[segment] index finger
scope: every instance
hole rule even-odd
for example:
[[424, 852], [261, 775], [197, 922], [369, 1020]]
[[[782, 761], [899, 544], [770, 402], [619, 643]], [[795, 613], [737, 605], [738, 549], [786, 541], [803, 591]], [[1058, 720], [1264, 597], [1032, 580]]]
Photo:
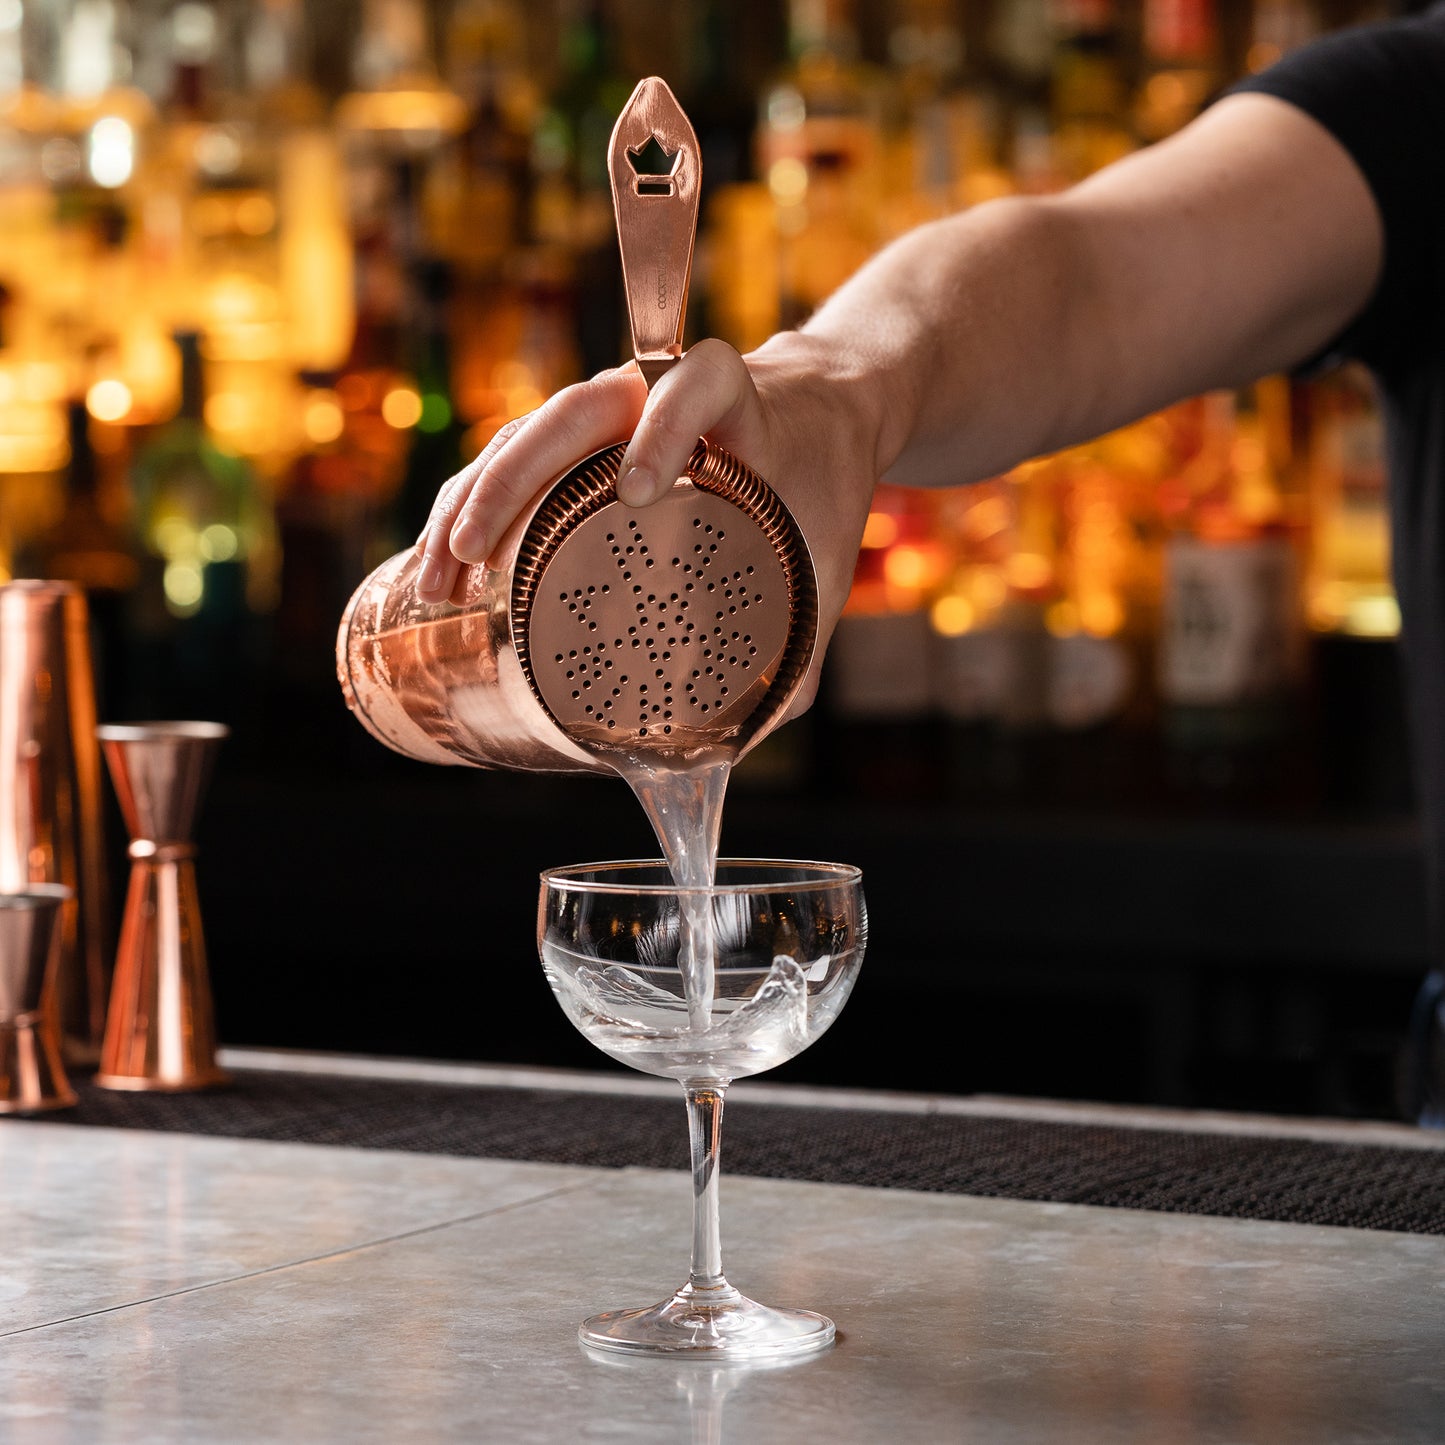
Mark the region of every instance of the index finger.
[[440, 601], [450, 596], [462, 564], [484, 562], [519, 515], [546, 485], [592, 452], [632, 435], [646, 389], [634, 366], [617, 369], [564, 389], [528, 416], [506, 425], [474, 461], [444, 485], [417, 546], [423, 561], [417, 593], [422, 601]]
[[543, 487], [597, 449], [629, 437], [641, 412], [646, 387], [634, 366], [603, 373], [589, 381], [566, 388], [551, 398], [485, 460], [449, 531], [450, 550], [462, 562], [482, 562], [518, 516]]

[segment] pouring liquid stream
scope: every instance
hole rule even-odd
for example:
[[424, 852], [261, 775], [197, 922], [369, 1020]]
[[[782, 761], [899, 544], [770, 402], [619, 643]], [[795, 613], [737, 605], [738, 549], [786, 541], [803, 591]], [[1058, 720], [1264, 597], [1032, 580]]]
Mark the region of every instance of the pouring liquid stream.
[[[651, 823], [675, 883], [681, 889], [709, 890], [714, 882], [724, 798], [736, 749], [717, 747], [680, 764], [667, 754], [629, 752], [608, 761], [629, 785]], [[691, 1031], [700, 1037], [707, 1034], [712, 1021], [717, 947], [711, 901], [707, 892], [685, 892], [680, 896], [681, 968]]]
[[[616, 122], [609, 145], [609, 167], [635, 355], [650, 390], [659, 376], [681, 355], [683, 320], [699, 206], [700, 152], [693, 128], [667, 85], [655, 77], [641, 82]], [[723, 800], [737, 745], [718, 743], [680, 754], [641, 748], [608, 759], [631, 787], [652, 824], [675, 883], [681, 889], [710, 890], [714, 882]], [[706, 891], [681, 893], [680, 960], [691, 1033], [702, 1039], [712, 1022], [716, 963], [716, 940], [710, 895]], [[644, 186], [639, 162], [647, 143], [674, 155], [672, 166]], [[692, 580], [699, 584], [722, 536], [721, 523], [706, 555], [701, 537], [685, 555], [702, 559]]]

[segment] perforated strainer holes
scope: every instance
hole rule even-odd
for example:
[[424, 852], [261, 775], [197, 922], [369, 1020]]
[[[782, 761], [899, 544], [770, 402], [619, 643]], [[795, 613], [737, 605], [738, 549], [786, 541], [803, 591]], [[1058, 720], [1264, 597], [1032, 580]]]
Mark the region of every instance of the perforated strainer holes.
[[[572, 686], [570, 695], [574, 701], [581, 702], [585, 696], [590, 696], [594, 687], [605, 683], [606, 676], [614, 667], [613, 660], [607, 656], [609, 649], [607, 642], [599, 641], [595, 643], [586, 643], [579, 649], [571, 649], [565, 655], [559, 652], [555, 656], [556, 663], [563, 668], [565, 677]], [[613, 688], [611, 697], [596, 701], [585, 701], [583, 711], [587, 716], [602, 721], [614, 705], [617, 689]], [[599, 588], [588, 587], [585, 592], [594, 596], [599, 595]], [[579, 610], [578, 615], [580, 621], [586, 610]], [[602, 587], [600, 592], [605, 594], [608, 588]], [[589, 626], [595, 629], [596, 624], [589, 622]]]
[[[646, 736], [655, 731], [670, 734], [674, 722], [686, 720], [696, 726], [713, 717], [752, 680], [748, 674], [761, 664], [751, 634], [734, 625], [736, 618], [762, 600], [751, 564], [724, 571], [718, 544], [726, 542], [726, 530], [699, 514], [690, 518], [691, 547], [675, 544], [659, 554], [648, 541], [646, 519], [629, 518], [604, 534], [614, 573], [608, 581], [555, 592], [566, 618], [558, 641], [575, 627], [583, 634], [576, 649], [552, 650], [571, 696], [586, 720]], [[702, 665], [674, 675], [672, 670], [697, 655]], [[613, 670], [613, 660], [624, 661], [628, 671]], [[706, 597], [706, 610], [699, 614], [698, 603]]]
[[[664, 734], [745, 725], [747, 710], [787, 676], [797, 563], [776, 517], [745, 491], [738, 499], [701, 487], [679, 489], [635, 516], [614, 499], [589, 512], [595, 494], [565, 494], [534, 526], [530, 576], [519, 559], [513, 611], [519, 654], [533, 687], [555, 721], [583, 741], [598, 729], [609, 729], [618, 743]], [[600, 491], [606, 480], [601, 473], [587, 485]]]
[[609, 591], [609, 586], [603, 585], [600, 589], [594, 585], [589, 585], [584, 588], [575, 588], [570, 594], [565, 591], [559, 594], [559, 599], [566, 607], [589, 632], [597, 632], [598, 624], [587, 615], [600, 594], [605, 596]]

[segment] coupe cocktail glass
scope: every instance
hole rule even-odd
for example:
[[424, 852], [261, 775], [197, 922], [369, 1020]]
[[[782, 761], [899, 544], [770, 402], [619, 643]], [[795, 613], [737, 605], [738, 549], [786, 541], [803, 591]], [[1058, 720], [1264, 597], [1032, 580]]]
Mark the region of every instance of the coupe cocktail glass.
[[849, 995], [864, 953], [867, 925], [860, 871], [850, 865], [776, 860], [720, 860], [711, 888], [679, 888], [663, 862], [612, 862], [552, 869], [542, 875], [538, 930], [539, 950], [549, 983], [570, 1020], [597, 1048], [630, 1067], [679, 1081], [684, 1090], [690, 1134], [694, 1197], [691, 1266], [688, 1280], [671, 1298], [651, 1307], [612, 1311], [587, 1318], [578, 1331], [584, 1346], [623, 1353], [666, 1353], [734, 1359], [773, 1358], [822, 1349], [834, 1340], [834, 1322], [810, 1311], [767, 1307], [747, 1298], [727, 1282], [721, 1266], [718, 1197], [719, 1144], [724, 1094], [730, 1081], [774, 1067], [808, 1047], [832, 1023]]

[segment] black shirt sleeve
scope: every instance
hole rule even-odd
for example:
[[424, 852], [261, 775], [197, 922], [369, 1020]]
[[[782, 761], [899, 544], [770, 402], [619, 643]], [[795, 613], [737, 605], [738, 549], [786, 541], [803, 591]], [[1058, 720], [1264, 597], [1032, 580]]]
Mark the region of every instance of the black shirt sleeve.
[[1445, 339], [1445, 4], [1438, 4], [1419, 16], [1358, 26], [1335, 32], [1297, 50], [1269, 69], [1234, 86], [1229, 93], [1266, 93], [1297, 106], [1326, 127], [1351, 155], [1371, 189], [1382, 219], [1385, 251], [1380, 280], [1361, 313], [1314, 360], [1319, 364], [1353, 357], [1387, 376], [1428, 350], [1438, 351]]

